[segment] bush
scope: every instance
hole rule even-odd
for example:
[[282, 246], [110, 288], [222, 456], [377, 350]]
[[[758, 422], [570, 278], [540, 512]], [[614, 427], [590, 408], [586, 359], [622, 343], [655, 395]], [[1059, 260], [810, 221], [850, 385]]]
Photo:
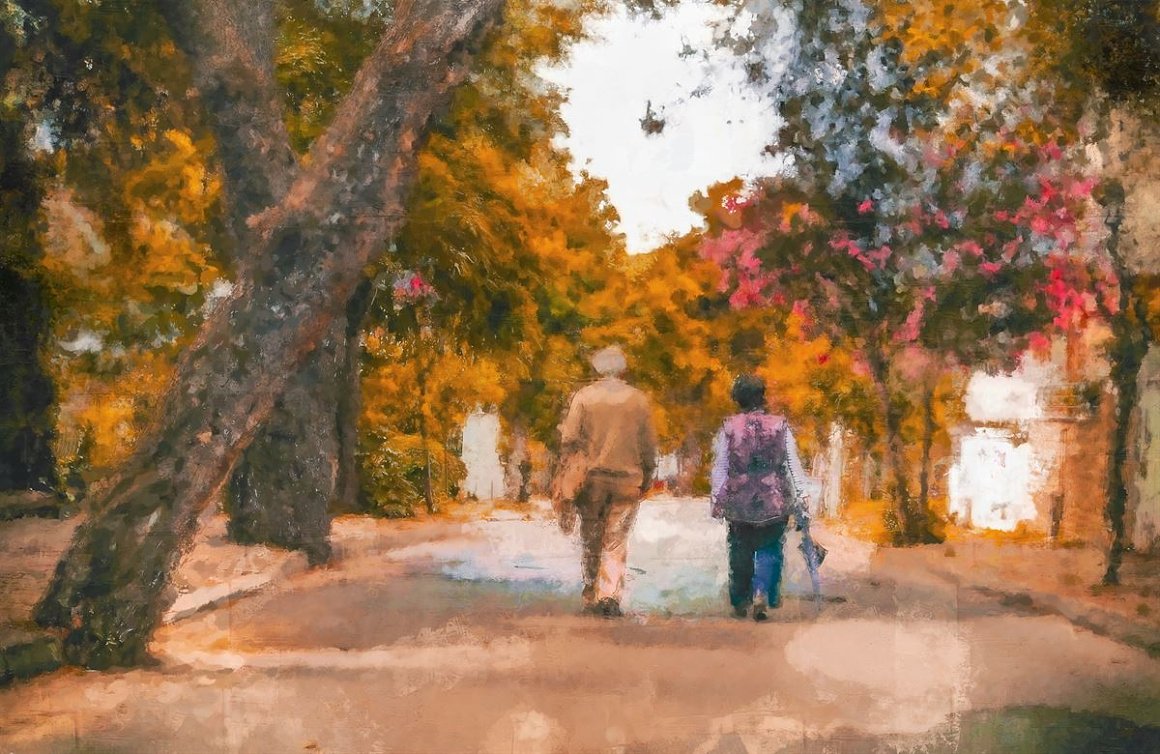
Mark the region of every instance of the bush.
[[[373, 432], [363, 435], [360, 457], [362, 494], [369, 509], [387, 517], [408, 517], [426, 506], [424, 496], [427, 458], [419, 436], [400, 433]], [[426, 447], [430, 454], [432, 488], [436, 503], [441, 504], [455, 497], [465, 472], [462, 461], [438, 443], [429, 440]]]

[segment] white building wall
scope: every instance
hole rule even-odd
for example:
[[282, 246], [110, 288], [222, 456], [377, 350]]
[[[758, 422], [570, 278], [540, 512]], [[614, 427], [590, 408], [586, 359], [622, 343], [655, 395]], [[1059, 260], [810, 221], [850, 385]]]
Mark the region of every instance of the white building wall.
[[466, 475], [463, 485], [464, 492], [481, 500], [491, 500], [503, 497], [505, 489], [504, 469], [499, 454], [500, 426], [499, 417], [495, 414], [477, 410], [467, 417], [464, 426], [461, 458], [466, 468]]

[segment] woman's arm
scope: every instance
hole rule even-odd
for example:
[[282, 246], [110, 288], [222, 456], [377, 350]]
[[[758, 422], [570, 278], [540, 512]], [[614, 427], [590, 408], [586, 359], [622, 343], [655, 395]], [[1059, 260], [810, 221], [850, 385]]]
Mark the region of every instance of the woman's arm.
[[809, 524], [809, 499], [805, 490], [804, 481], [806, 477], [800, 458], [795, 438], [791, 429], [787, 427], [786, 434], [786, 445], [787, 467], [793, 498], [792, 508], [799, 527]]
[[724, 509], [720, 499], [720, 494], [724, 487], [728, 472], [728, 439], [723, 427], [714, 438], [712, 449], [713, 458], [710, 473], [710, 485], [711, 512], [714, 518], [722, 518], [724, 514]]

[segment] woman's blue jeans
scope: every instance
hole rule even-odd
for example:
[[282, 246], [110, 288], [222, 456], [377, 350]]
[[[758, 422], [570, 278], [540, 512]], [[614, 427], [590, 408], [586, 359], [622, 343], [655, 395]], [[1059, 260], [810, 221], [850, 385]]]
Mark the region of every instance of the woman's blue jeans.
[[768, 605], [775, 606], [780, 603], [780, 587], [783, 559], [783, 548], [788, 520], [758, 525], [729, 521], [727, 539], [729, 555], [729, 585], [730, 601], [735, 608], [747, 607], [756, 599], [763, 598]]

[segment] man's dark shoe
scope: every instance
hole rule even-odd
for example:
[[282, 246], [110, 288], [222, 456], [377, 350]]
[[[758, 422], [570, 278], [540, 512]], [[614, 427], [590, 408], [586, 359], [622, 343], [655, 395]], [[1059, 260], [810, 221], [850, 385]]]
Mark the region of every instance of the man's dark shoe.
[[732, 614], [734, 618], [743, 619], [748, 617], [749, 608], [748, 605], [738, 605], [732, 607]]
[[612, 598], [603, 598], [597, 604], [601, 616], [607, 618], [618, 618], [623, 616], [623, 613], [618, 602]]

